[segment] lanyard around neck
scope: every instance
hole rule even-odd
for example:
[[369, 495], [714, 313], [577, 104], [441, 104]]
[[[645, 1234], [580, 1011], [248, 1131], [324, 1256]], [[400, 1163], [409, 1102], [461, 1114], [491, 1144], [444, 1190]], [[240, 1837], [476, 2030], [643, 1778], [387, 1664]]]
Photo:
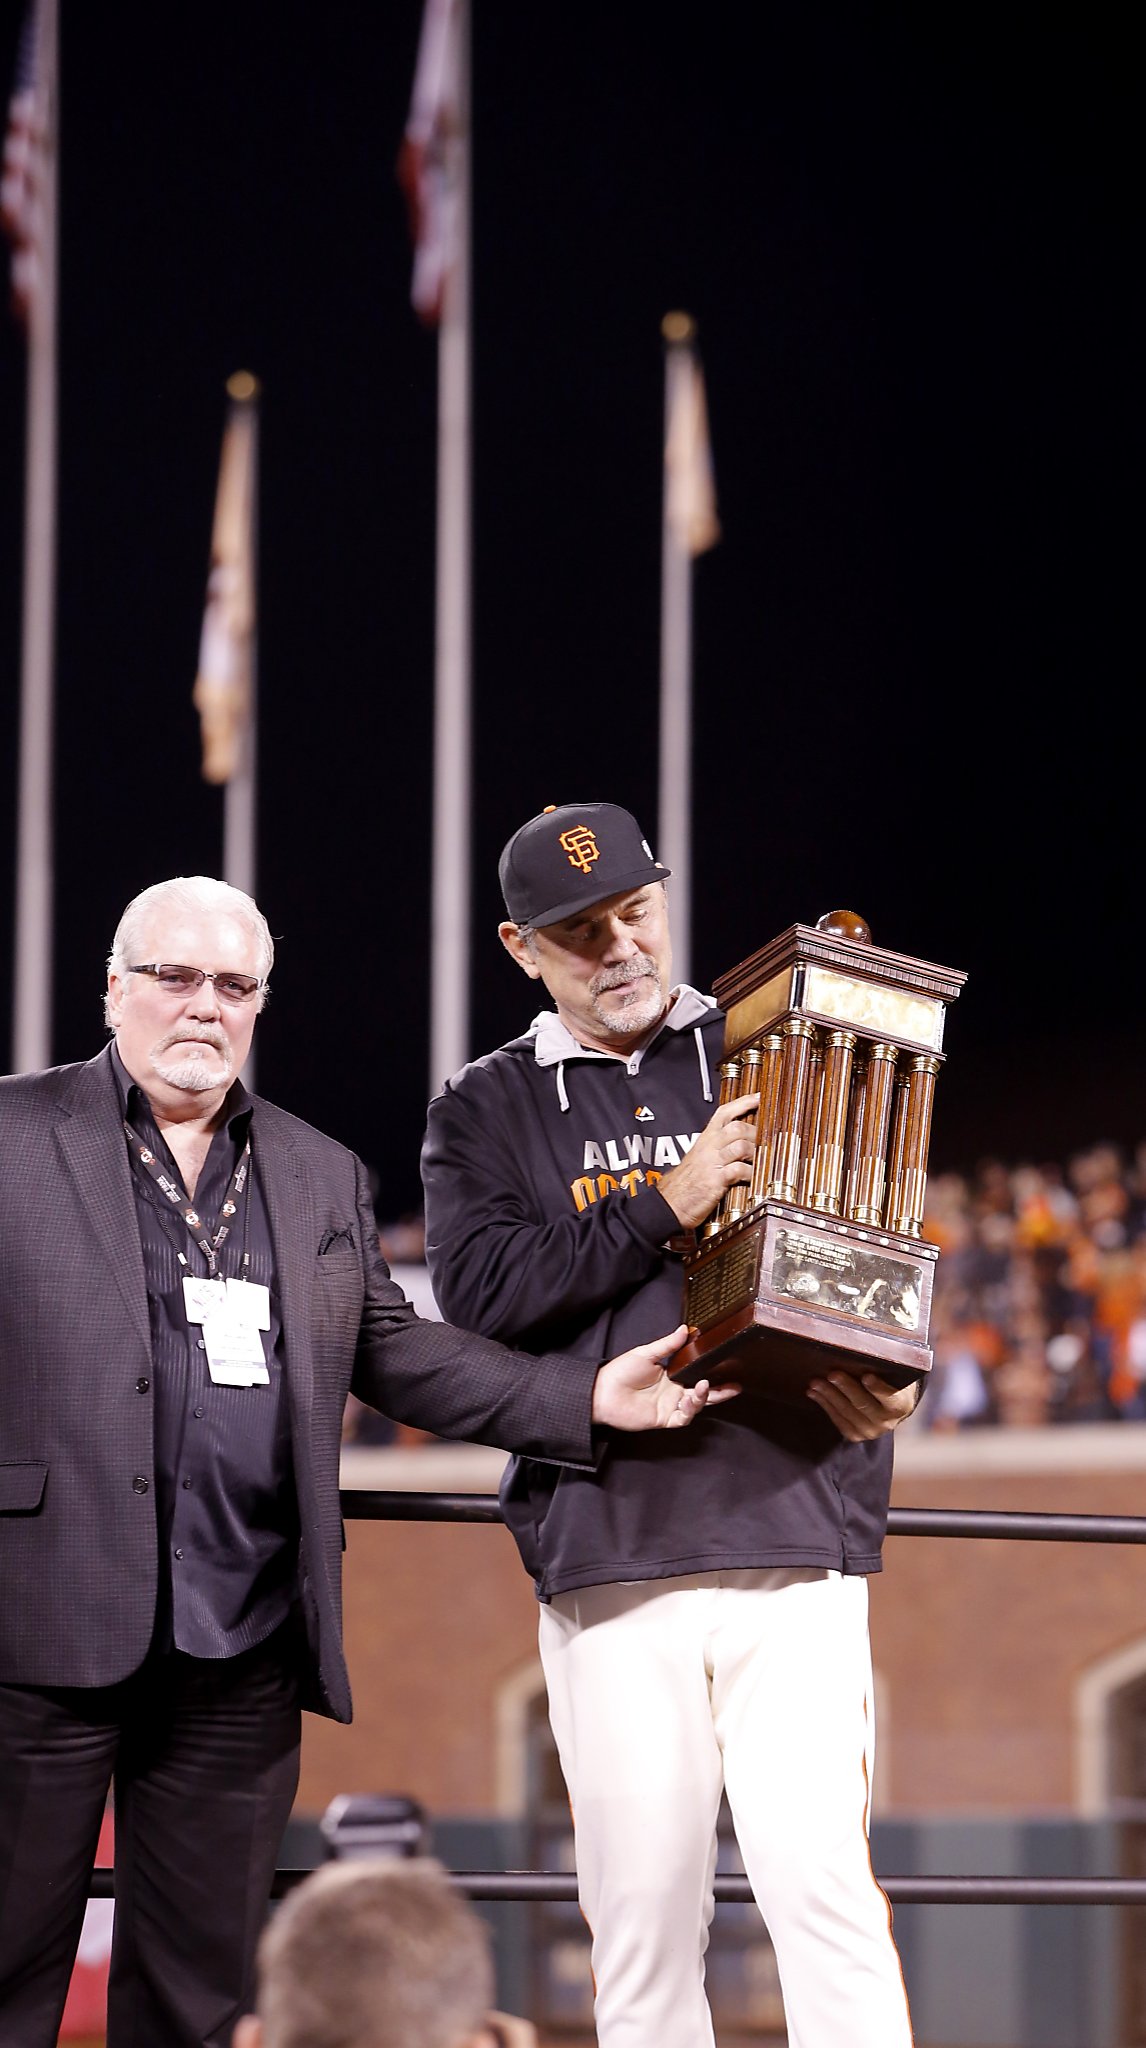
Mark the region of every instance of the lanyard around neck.
[[215, 1231], [211, 1233], [194, 1204], [187, 1199], [184, 1189], [165, 1173], [153, 1150], [125, 1117], [124, 1128], [130, 1144], [141, 1165], [171, 1205], [178, 1210], [189, 1233], [206, 1258], [209, 1276], [214, 1277], [221, 1248], [230, 1232], [247, 1190], [251, 1156], [250, 1139], [245, 1144], [221, 1208]]

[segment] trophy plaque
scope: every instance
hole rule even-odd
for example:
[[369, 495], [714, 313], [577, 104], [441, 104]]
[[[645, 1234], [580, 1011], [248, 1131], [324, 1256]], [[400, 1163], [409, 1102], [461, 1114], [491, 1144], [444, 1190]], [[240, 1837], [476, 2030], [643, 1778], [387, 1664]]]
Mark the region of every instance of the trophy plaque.
[[747, 1390], [780, 1400], [802, 1400], [808, 1381], [835, 1369], [877, 1373], [900, 1386], [930, 1372], [929, 1321], [937, 1248], [922, 1238], [927, 1156], [946, 1010], [964, 984], [964, 973], [876, 947], [864, 919], [843, 909], [826, 914], [815, 926], [796, 925], [713, 984], [726, 1019], [720, 1102], [759, 1092], [752, 1180], [729, 1189], [685, 1256], [683, 1319], [691, 1335], [669, 1369], [679, 1379], [739, 1380]]

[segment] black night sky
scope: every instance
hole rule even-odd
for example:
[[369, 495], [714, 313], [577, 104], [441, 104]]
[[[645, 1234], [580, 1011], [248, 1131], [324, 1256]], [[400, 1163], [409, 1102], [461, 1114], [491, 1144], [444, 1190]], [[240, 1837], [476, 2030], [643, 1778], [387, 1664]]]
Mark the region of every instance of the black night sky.
[[[522, 1028], [533, 994], [497, 945], [496, 854], [510, 830], [545, 803], [604, 796], [631, 806], [655, 841], [663, 313], [683, 306], [699, 321], [724, 539], [695, 569], [694, 978], [703, 986], [786, 927], [844, 903], [864, 913], [879, 944], [966, 970], [937, 1093], [932, 1168], [998, 1155], [1059, 1159], [1093, 1138], [1146, 1138], [1139, 1049], [1146, 982], [1141, 904], [1141, 217], [1136, 196], [1142, 95], [1131, 10], [1108, 3], [945, 7], [830, 0], [752, 8], [474, 0], [474, 1052]], [[246, 366], [262, 379], [259, 896], [282, 945], [258, 1056], [261, 1089], [354, 1146], [377, 1171], [382, 1216], [415, 1206], [427, 1060], [437, 343], [411, 313], [405, 207], [393, 173], [418, 45], [420, 0], [314, 9], [287, 0], [96, 8], [62, 0], [62, 206], [55, 1059], [99, 1049], [101, 966], [122, 903], [160, 875], [220, 868], [222, 798], [201, 781], [193, 683], [227, 375]], [[0, 332], [0, 756], [14, 813], [23, 483], [24, 343], [7, 321]], [[14, 822], [0, 874], [0, 1003], [10, 1013]], [[20, 9], [4, 0], [0, 72], [10, 78]]]

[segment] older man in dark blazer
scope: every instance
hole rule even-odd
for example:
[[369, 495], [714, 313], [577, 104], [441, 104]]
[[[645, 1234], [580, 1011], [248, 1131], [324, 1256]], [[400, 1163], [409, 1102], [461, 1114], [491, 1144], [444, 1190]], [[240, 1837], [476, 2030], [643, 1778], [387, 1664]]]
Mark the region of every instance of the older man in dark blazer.
[[693, 1419], [708, 1390], [682, 1391], [662, 1370], [684, 1330], [612, 1361], [527, 1356], [417, 1317], [381, 1261], [363, 1165], [339, 1144], [246, 1090], [238, 1078], [266, 992], [274, 944], [252, 899], [210, 878], [177, 878], [144, 891], [123, 914], [108, 965], [106, 1009], [114, 1040], [92, 1062], [0, 1081], [0, 2048], [54, 2048], [109, 1786], [115, 1784], [116, 1906], [109, 2000], [109, 2048], [224, 2048], [254, 1993], [254, 1951], [297, 1782], [301, 1707], [347, 1721], [352, 1707], [340, 1636], [339, 1444], [348, 1390], [399, 1420], [564, 1463], [592, 1463], [607, 1428], [677, 1427]]

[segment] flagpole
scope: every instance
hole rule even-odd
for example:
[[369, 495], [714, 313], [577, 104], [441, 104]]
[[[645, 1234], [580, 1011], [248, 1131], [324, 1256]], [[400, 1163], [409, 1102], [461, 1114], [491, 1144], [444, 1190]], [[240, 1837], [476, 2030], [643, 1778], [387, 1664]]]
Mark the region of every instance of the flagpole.
[[[200, 715], [203, 779], [224, 789], [222, 874], [228, 883], [254, 897], [256, 886], [257, 762], [258, 496], [258, 380], [248, 371], [237, 371], [227, 380], [227, 407], [213, 517], [209, 569], [193, 701]], [[250, 1052], [243, 1070], [248, 1086], [254, 1086], [254, 1057]]]
[[[672, 871], [672, 917], [674, 980], [688, 981], [691, 969], [691, 727], [692, 556], [673, 515], [670, 469], [666, 456], [663, 488], [660, 641], [661, 653], [657, 854]], [[673, 421], [685, 397], [685, 387], [692, 372], [691, 349], [696, 325], [686, 313], [666, 314], [661, 327], [665, 345], [665, 445], [668, 450]]]
[[451, 259], [445, 268], [438, 339], [438, 417], [431, 928], [430, 1094], [435, 1094], [469, 1056], [471, 751], [471, 307], [470, 26], [468, 0], [457, 0], [457, 122], [446, 140], [449, 185], [454, 205]]
[[227, 391], [232, 403], [249, 407], [250, 456], [249, 473], [251, 482], [249, 520], [251, 573], [257, 587], [248, 642], [247, 705], [245, 724], [239, 740], [237, 769], [224, 786], [223, 878], [252, 897], [256, 896], [258, 717], [258, 606], [257, 602], [259, 437], [258, 382], [248, 372], [237, 372], [227, 381]]
[[[249, 413], [250, 453], [250, 559], [255, 598], [248, 644], [247, 707], [245, 727], [239, 742], [238, 766], [224, 789], [223, 879], [253, 898], [256, 894], [257, 851], [258, 675], [258, 517], [259, 435], [258, 382], [246, 372], [237, 372], [226, 383], [231, 402], [245, 404]], [[252, 1092], [256, 1086], [256, 1045], [252, 1039], [241, 1074], [245, 1085]]]
[[38, 235], [35, 256], [35, 281], [28, 307], [28, 344], [25, 512], [12, 1062], [14, 1072], [35, 1071], [52, 1063], [53, 792], [54, 664], [54, 614], [56, 571], [58, 42], [57, 0], [42, 0], [37, 23], [36, 91], [42, 95], [43, 129], [37, 169]]

